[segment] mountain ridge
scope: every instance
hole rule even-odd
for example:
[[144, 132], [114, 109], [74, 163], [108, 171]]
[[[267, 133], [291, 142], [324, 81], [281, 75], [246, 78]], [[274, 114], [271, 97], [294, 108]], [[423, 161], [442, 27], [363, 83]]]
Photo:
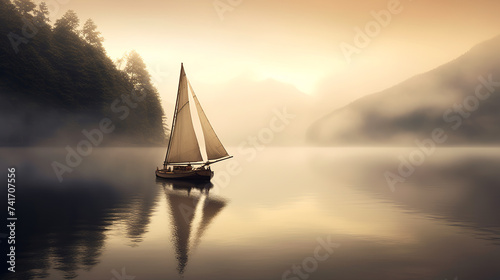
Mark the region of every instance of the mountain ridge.
[[[475, 92], [475, 88], [481, 83], [480, 78], [487, 79], [491, 75], [493, 81], [500, 81], [500, 35], [492, 38], [473, 47], [462, 55], [451, 61], [435, 68], [427, 72], [418, 74], [394, 86], [358, 99], [341, 108], [333, 111], [318, 120], [311, 125], [306, 133], [308, 142], [323, 145], [413, 145], [416, 138], [427, 137], [436, 128], [450, 129], [453, 125], [451, 121], [446, 121], [443, 114], [456, 105], [463, 103], [467, 97]], [[495, 115], [495, 107], [492, 103], [500, 105], [500, 100], [497, 95], [492, 94], [486, 101], [482, 101], [478, 109], [471, 116], [464, 119], [460, 129], [451, 131], [446, 145], [483, 144], [496, 144], [500, 138], [500, 130], [491, 126], [492, 119], [500, 121], [500, 116]]]

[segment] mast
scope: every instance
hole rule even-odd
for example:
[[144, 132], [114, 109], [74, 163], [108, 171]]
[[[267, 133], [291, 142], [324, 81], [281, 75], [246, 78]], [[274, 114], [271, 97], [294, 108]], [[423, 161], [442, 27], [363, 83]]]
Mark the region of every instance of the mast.
[[179, 98], [179, 92], [181, 86], [182, 76], [182, 75], [184, 71], [183, 67], [183, 63], [181, 62], [180, 78], [179, 79], [178, 91], [176, 99], [176, 101], [173, 118], [172, 121], [171, 131], [169, 137], [169, 142], [168, 144], [167, 151], [164, 163], [164, 169], [166, 169], [167, 164], [167, 160], [170, 150], [172, 142], [172, 137], [174, 130], [175, 123], [177, 115], [178, 106]]

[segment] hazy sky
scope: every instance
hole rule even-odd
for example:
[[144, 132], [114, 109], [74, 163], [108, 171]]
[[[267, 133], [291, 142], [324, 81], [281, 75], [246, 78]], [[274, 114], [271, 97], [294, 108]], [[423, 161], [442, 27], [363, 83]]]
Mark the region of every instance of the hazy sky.
[[[459, 56], [476, 44], [500, 34], [499, 1], [468, 1], [448, 0], [442, 1], [420, 0], [393, 1], [384, 0], [354, 1], [242, 0], [144, 0], [140, 1], [124, 0], [117, 1], [77, 0], [51, 0], [47, 3], [65, 2], [51, 7], [53, 18], [59, 18], [68, 9], [75, 10], [83, 23], [88, 17], [94, 20], [105, 38], [104, 44], [111, 58], [117, 58], [127, 51], [134, 49], [142, 55], [151, 71], [164, 100], [172, 103], [176, 92], [180, 62], [184, 62], [188, 76], [199, 95], [206, 85], [222, 85], [236, 78], [244, 77], [251, 80], [261, 80], [270, 78], [293, 85], [306, 94], [328, 99], [333, 109], [360, 96], [382, 90], [416, 74], [427, 71]], [[386, 10], [392, 5], [398, 8], [399, 14], [392, 14], [390, 22], [375, 32], [369, 44], [358, 49], [360, 53], [354, 54], [349, 64], [340, 47], [341, 42], [354, 45], [355, 27], [363, 29], [373, 18], [372, 11]], [[218, 3], [222, 10], [224, 5], [232, 8], [218, 13], [213, 4]]]

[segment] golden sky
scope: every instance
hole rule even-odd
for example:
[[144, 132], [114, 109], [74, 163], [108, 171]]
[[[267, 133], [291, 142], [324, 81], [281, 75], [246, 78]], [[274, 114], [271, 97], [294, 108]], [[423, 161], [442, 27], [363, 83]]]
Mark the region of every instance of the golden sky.
[[[500, 34], [499, 2], [490, 0], [471, 1], [391, 0], [352, 1], [246, 0], [144, 0], [140, 1], [52, 0], [51, 4], [52, 18], [59, 18], [68, 9], [75, 10], [83, 23], [88, 17], [94, 20], [105, 38], [104, 44], [111, 58], [117, 58], [127, 51], [134, 49], [142, 55], [151, 71], [164, 100], [173, 100], [176, 91], [180, 62], [184, 62], [187, 73], [196, 91], [205, 90], [204, 85], [229, 83], [232, 79], [244, 77], [250, 80], [274, 79], [294, 86], [305, 94], [325, 98], [338, 107], [359, 97], [387, 88], [416, 74], [430, 70], [459, 56], [478, 43]], [[367, 45], [360, 48], [358, 53], [352, 55], [350, 64], [339, 46], [343, 43], [355, 46], [356, 28], [365, 29], [374, 19], [373, 12], [389, 11], [391, 18], [385, 26], [380, 25]], [[221, 9], [218, 13], [215, 4]], [[392, 13], [388, 7], [393, 7]]]

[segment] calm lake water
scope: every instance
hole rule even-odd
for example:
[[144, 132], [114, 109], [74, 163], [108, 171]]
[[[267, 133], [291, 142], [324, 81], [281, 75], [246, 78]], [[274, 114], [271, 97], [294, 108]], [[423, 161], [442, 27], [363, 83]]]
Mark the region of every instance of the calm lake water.
[[[228, 149], [236, 158], [212, 166], [216, 176], [209, 185], [156, 180], [154, 171], [164, 159], [165, 148], [97, 148], [59, 182], [51, 166], [53, 160], [64, 163], [66, 152], [61, 149], [38, 149], [1, 149], [0, 167], [16, 166], [16, 273], [5, 273], [7, 279], [238, 279], [500, 279], [500, 149], [476, 148], [445, 148], [437, 150], [392, 190], [384, 176], [388, 171], [396, 174], [401, 161], [398, 157], [407, 158], [414, 150], [405, 148], [269, 148], [250, 154]], [[1, 238], [2, 255], [5, 259], [7, 239]], [[2, 194], [4, 206], [7, 200], [4, 190]], [[0, 230], [4, 238], [7, 229]]]

